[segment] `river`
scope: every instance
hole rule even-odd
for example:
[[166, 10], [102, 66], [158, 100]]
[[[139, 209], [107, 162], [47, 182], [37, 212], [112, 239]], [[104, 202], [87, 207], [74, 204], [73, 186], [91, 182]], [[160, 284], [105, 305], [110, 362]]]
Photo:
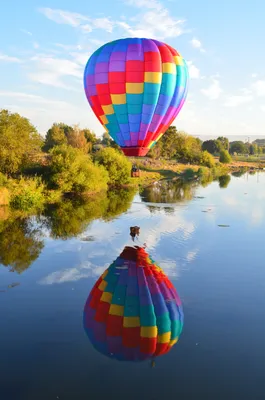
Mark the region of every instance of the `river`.
[[[164, 181], [152, 185], [139, 193], [125, 190], [82, 204], [69, 200], [57, 207], [51, 207], [42, 214], [28, 218], [15, 216], [6, 209], [0, 210], [0, 400], [93, 400], [110, 398], [132, 400], [155, 400], [165, 398], [177, 399], [256, 400], [265, 398], [265, 250], [264, 246], [265, 224], [265, 173], [253, 173], [221, 178], [217, 181], [202, 184]], [[126, 247], [144, 249], [145, 262], [162, 268], [161, 276], [173, 284], [180, 303], [178, 317], [182, 325], [178, 332], [178, 340], [167, 353], [136, 362], [133, 351], [117, 356], [115, 348], [107, 354], [105, 343], [99, 346], [95, 344], [87, 326], [92, 317], [88, 311], [89, 294], [99, 278], [111, 264], [116, 272], [133, 264], [129, 256], [118, 257]], [[140, 226], [140, 234], [133, 239], [129, 233], [132, 226]]]

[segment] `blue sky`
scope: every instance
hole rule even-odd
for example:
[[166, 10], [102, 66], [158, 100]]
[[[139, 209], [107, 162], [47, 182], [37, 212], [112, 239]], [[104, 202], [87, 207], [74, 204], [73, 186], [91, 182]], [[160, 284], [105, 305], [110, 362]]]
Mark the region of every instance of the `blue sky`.
[[133, 36], [148, 37], [164, 41], [177, 49], [188, 62], [191, 80], [187, 101], [174, 123], [177, 127], [195, 135], [231, 135], [250, 136], [265, 135], [265, 56], [264, 47], [265, 27], [264, 22], [265, 4], [263, 0], [241, 1], [177, 0], [102, 0], [97, 2], [60, 0], [42, 1], [28, 0], [21, 3], [6, 1], [1, 6], [0, 45], [0, 108], [7, 108], [28, 117], [43, 135], [54, 122], [64, 122], [90, 128], [100, 135], [103, 129], [90, 109], [83, 90], [83, 72], [87, 59], [101, 44], [114, 39]]

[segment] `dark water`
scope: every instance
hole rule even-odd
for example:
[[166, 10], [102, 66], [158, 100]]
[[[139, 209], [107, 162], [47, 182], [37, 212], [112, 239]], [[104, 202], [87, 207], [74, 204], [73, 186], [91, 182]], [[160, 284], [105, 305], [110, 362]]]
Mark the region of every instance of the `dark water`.
[[[212, 399], [265, 399], [265, 174], [254, 175], [246, 174], [240, 177], [224, 178], [203, 187], [198, 184], [158, 183], [139, 194], [131, 192], [112, 193], [106, 198], [97, 199], [85, 205], [69, 202], [45, 211], [45, 215], [27, 219], [8, 214], [8, 210], [0, 209], [0, 400], [101, 399]], [[83, 326], [83, 313], [88, 296], [97, 279], [121, 253], [125, 246], [142, 245], [146, 243], [145, 252], [161, 267], [175, 287], [182, 303], [184, 318], [184, 325], [178, 341], [167, 354], [155, 357], [155, 365], [149, 360], [138, 362], [122, 362], [103, 355], [93, 347]], [[129, 235], [129, 226], [140, 225], [140, 235], [134, 243]]]

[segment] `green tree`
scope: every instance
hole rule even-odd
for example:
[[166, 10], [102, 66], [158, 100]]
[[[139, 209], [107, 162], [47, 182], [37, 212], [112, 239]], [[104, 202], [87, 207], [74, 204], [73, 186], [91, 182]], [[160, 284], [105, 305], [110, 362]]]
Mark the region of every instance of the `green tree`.
[[213, 168], [215, 165], [215, 161], [213, 156], [208, 152], [207, 151], [203, 151], [201, 154], [200, 161], [199, 159], [200, 164], [209, 168]]
[[235, 153], [244, 154], [248, 153], [248, 150], [246, 145], [241, 141], [234, 141], [230, 143], [230, 149], [229, 149], [231, 154]]
[[207, 140], [202, 143], [202, 149], [203, 151], [207, 151], [211, 154], [215, 154], [215, 153], [219, 152], [220, 148], [220, 144], [216, 141], [218, 140]]
[[176, 138], [176, 157], [177, 161], [181, 162], [185, 162], [196, 163], [200, 162], [201, 154], [201, 147], [200, 143], [197, 139], [192, 136], [180, 131], [180, 132], [177, 133]]
[[54, 147], [59, 145], [66, 144], [67, 142], [67, 136], [72, 129], [72, 128], [62, 123], [54, 123], [50, 129], [48, 130], [45, 138], [45, 142], [43, 148], [44, 151], [48, 151]]
[[177, 130], [175, 126], [170, 126], [166, 131], [159, 141], [158, 144], [161, 140], [162, 150], [162, 157], [167, 159], [171, 159], [175, 156], [177, 148], [176, 147], [176, 142], [178, 134]]
[[96, 192], [107, 189], [107, 185], [109, 177], [107, 171], [102, 167], [93, 164], [89, 156], [84, 154], [78, 149], [65, 145], [61, 145], [53, 148], [50, 152], [51, 159], [49, 167], [49, 181], [55, 189], [59, 189], [63, 192], [75, 193]]
[[96, 162], [103, 166], [109, 172], [110, 183], [115, 184], [125, 184], [129, 182], [130, 178], [131, 168], [132, 166], [129, 160], [120, 152], [112, 148], [103, 148], [96, 153], [95, 158]]
[[250, 143], [249, 149], [249, 153], [250, 155], [254, 155], [258, 153], [258, 149], [259, 149], [257, 145], [258, 144], [253, 143], [251, 145]]
[[232, 159], [230, 155], [227, 150], [221, 150], [220, 155], [219, 161], [222, 163], [226, 164], [231, 163]]
[[225, 137], [221, 136], [217, 138], [217, 140], [221, 145], [220, 150], [222, 149], [226, 150], [229, 150], [229, 139]]
[[17, 113], [13, 113], [13, 114], [6, 110], [0, 110], [0, 172], [8, 174], [13, 174], [19, 172], [23, 167], [27, 166], [41, 149], [42, 142], [42, 138], [37, 132], [34, 126], [30, 123], [28, 119], [21, 116]]
[[83, 129], [83, 132], [85, 137], [87, 141], [88, 142], [92, 144], [93, 145], [97, 143], [99, 143], [99, 141], [95, 134], [95, 133], [88, 129]]
[[120, 147], [111, 137], [108, 132], [104, 132], [102, 136], [102, 139], [100, 143], [101, 144], [104, 146], [109, 147], [111, 147], [115, 149], [120, 151], [121, 153]]

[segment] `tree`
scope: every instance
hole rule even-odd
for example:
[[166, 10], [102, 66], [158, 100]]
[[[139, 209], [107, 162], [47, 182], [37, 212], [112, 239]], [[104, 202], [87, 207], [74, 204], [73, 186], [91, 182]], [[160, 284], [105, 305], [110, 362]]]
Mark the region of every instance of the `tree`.
[[47, 132], [43, 149], [44, 151], [48, 151], [54, 147], [60, 145], [66, 144], [67, 142], [67, 135], [71, 132], [72, 128], [62, 123], [54, 123], [50, 129]]
[[110, 133], [104, 132], [102, 136], [102, 141], [100, 142], [103, 146], [115, 148], [114, 149], [121, 151], [120, 150], [119, 144], [118, 146], [117, 143], [113, 140], [109, 134]]
[[73, 146], [71, 147], [77, 148], [81, 150], [85, 153], [88, 153], [89, 149], [91, 152], [92, 148], [92, 143], [89, 143], [86, 138], [83, 130], [79, 129], [79, 127], [77, 125], [73, 127], [73, 128], [67, 135], [67, 139], [68, 145]]
[[83, 132], [85, 137], [87, 141], [88, 142], [92, 144], [93, 145], [97, 143], [99, 143], [99, 141], [95, 134], [95, 133], [88, 129], [83, 129]]
[[209, 168], [213, 168], [215, 166], [215, 162], [214, 158], [211, 154], [206, 151], [203, 151], [201, 154], [200, 160], [200, 164]]
[[247, 147], [242, 141], [234, 141], [230, 143], [230, 153], [233, 154], [233, 153], [246, 154], [248, 152]]
[[95, 158], [96, 162], [103, 166], [109, 172], [110, 183], [115, 184], [125, 184], [129, 182], [131, 170], [131, 164], [125, 156], [120, 152], [112, 148], [103, 148], [96, 153]]
[[227, 150], [221, 150], [220, 155], [219, 161], [222, 163], [226, 164], [231, 163], [232, 160], [230, 155]]
[[249, 150], [249, 154], [252, 155], [257, 154], [259, 149], [257, 145], [258, 144], [253, 143], [251, 145], [250, 143]]
[[107, 171], [102, 167], [93, 164], [89, 156], [82, 153], [80, 150], [64, 144], [64, 145], [54, 147], [50, 152], [51, 160], [49, 168], [49, 181], [55, 189], [59, 189], [63, 192], [77, 193], [90, 192], [98, 192], [102, 190], [106, 190], [109, 177]]
[[211, 154], [215, 154], [216, 153], [220, 150], [220, 146], [217, 140], [207, 140], [202, 143], [202, 149], [203, 151], [207, 151]]
[[217, 138], [217, 143], [218, 141], [221, 145], [220, 150], [222, 149], [227, 150], [229, 150], [229, 139], [225, 137], [221, 136]]
[[201, 153], [201, 146], [197, 139], [192, 136], [180, 131], [180, 132], [177, 133], [175, 142], [176, 150], [175, 156], [177, 160], [178, 161], [194, 163], [192, 162], [198, 162], [200, 161]]
[[17, 113], [13, 113], [13, 114], [6, 110], [0, 110], [0, 171], [7, 174], [13, 174], [20, 171], [24, 167], [28, 165], [28, 164], [41, 149], [42, 142], [42, 138], [37, 132], [36, 128], [30, 123], [28, 119], [21, 116]]
[[158, 144], [161, 140], [162, 149], [161, 156], [167, 159], [171, 159], [175, 156], [177, 148], [176, 147], [176, 142], [178, 133], [176, 127], [174, 126], [170, 126], [166, 131], [159, 141]]

